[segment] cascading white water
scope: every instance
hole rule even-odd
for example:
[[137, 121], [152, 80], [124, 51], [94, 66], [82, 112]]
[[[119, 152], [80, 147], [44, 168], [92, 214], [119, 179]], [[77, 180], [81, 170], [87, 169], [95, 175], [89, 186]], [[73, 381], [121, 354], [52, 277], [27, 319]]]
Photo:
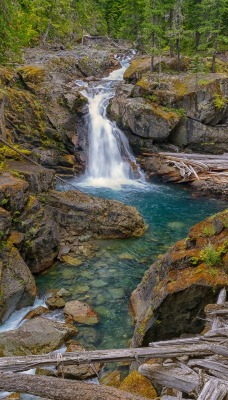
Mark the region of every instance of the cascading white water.
[[[125, 58], [121, 63], [122, 67], [118, 70], [112, 72], [108, 77], [103, 79], [104, 84], [91, 88], [86, 89], [82, 93], [88, 100], [89, 111], [88, 118], [88, 157], [87, 168], [85, 178], [81, 184], [87, 186], [120, 188], [124, 185], [134, 185], [144, 180], [143, 174], [137, 166], [135, 159], [131, 152], [128, 141], [124, 134], [118, 129], [115, 123], [110, 121], [106, 115], [106, 109], [110, 99], [115, 95], [113, 90], [114, 82], [122, 80], [124, 72], [129, 64], [129, 58]], [[131, 164], [135, 165], [137, 170], [137, 179], [135, 179], [134, 173]]]

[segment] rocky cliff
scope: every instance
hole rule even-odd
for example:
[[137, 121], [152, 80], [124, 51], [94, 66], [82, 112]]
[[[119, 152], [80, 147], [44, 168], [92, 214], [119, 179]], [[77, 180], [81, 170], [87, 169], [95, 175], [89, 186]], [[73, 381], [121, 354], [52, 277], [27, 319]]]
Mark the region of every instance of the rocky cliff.
[[[219, 73], [213, 74], [206, 72], [196, 73], [192, 71], [191, 60], [186, 58], [182, 60], [182, 72], [178, 75], [175, 64], [175, 60], [162, 58], [162, 73], [150, 73], [150, 57], [137, 57], [126, 71], [124, 77], [126, 83], [121, 83], [109, 107], [109, 114], [127, 134], [131, 145], [138, 154], [144, 151], [172, 150], [185, 149], [201, 152], [223, 153], [228, 151], [227, 130], [228, 106], [228, 84], [227, 65], [220, 60], [219, 65]], [[206, 60], [202, 60], [202, 64], [205, 63], [204, 67], [206, 71]], [[156, 65], [158, 72], [158, 59]]]
[[142, 281], [132, 294], [131, 303], [136, 322], [133, 340], [133, 346], [148, 345], [149, 342], [177, 337], [183, 334], [192, 334], [201, 332], [205, 323], [203, 310], [207, 303], [213, 303], [220, 288], [228, 286], [228, 210], [225, 210], [192, 227], [187, 238], [178, 242], [163, 256], [156, 261], [145, 274]]

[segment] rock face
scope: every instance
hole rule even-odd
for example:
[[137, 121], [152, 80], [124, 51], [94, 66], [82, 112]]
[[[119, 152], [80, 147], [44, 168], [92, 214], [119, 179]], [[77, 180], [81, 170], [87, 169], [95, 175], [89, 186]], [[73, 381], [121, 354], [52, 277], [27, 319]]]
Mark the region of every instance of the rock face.
[[[145, 223], [136, 209], [114, 201], [105, 200], [89, 196], [78, 191], [60, 192], [47, 190], [52, 184], [54, 177], [53, 171], [19, 162], [12, 162], [5, 166], [7, 172], [0, 174], [0, 243], [1, 248], [0, 257], [0, 321], [3, 321], [15, 310], [32, 304], [36, 292], [34, 280], [31, 273], [39, 273], [51, 266], [59, 254], [58, 258], [79, 266], [82, 262], [74, 256], [78, 252], [88, 257], [97, 247], [92, 241], [99, 239], [122, 238], [143, 235], [145, 228]], [[65, 301], [60, 297], [57, 304], [50, 304], [51, 307], [64, 307]], [[13, 175], [20, 173], [20, 178]]]
[[86, 324], [90, 325], [98, 323], [98, 317], [95, 311], [87, 304], [80, 301], [74, 300], [66, 303], [64, 309], [64, 314], [68, 323], [74, 321], [79, 323]]
[[209, 218], [190, 229], [188, 237], [176, 243], [159, 261], [155, 262], [145, 274], [142, 281], [132, 294], [131, 303], [136, 320], [136, 325], [133, 340], [133, 346], [148, 345], [149, 342], [177, 337], [184, 333], [198, 333], [203, 329], [204, 307], [209, 302], [213, 303], [220, 288], [228, 285], [228, 243], [227, 239], [228, 229], [228, 210]]
[[12, 246], [9, 246], [3, 242], [1, 243], [0, 262], [0, 323], [3, 323], [15, 309], [19, 309], [33, 304], [36, 293], [36, 288], [35, 281], [28, 267], [20, 255], [17, 249]]
[[[133, 148], [138, 154], [146, 150], [157, 151], [156, 146], [162, 151], [164, 144], [169, 150], [168, 146], [175, 145], [180, 147], [203, 152], [228, 152], [227, 132], [227, 125], [228, 105], [227, 101], [228, 91], [228, 78], [226, 73], [209, 74], [194, 74], [190, 72], [190, 59], [183, 60], [183, 71], [178, 77], [175, 73], [175, 60], [163, 60], [163, 73], [158, 75], [157, 73], [149, 74], [150, 61], [148, 57], [137, 57], [126, 71], [124, 76], [127, 83], [120, 84], [115, 95], [111, 101], [109, 108], [109, 114], [126, 133]], [[159, 66], [157, 59], [155, 67]]]
[[22, 356], [32, 354], [47, 353], [58, 348], [69, 338], [76, 334], [77, 329], [71, 325], [61, 323], [41, 317], [37, 317], [24, 323], [23, 325], [16, 330], [0, 333], [0, 356]]

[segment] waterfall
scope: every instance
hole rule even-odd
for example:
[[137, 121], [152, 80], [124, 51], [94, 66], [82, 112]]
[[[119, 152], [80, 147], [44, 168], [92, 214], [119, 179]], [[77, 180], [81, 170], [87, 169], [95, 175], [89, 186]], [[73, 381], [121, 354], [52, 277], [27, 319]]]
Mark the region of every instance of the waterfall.
[[[129, 64], [129, 58], [126, 58], [121, 61], [121, 68], [110, 73], [108, 77], [103, 79], [100, 85], [86, 89], [81, 92], [88, 100], [88, 106], [89, 110], [87, 123], [88, 125], [88, 158], [85, 178], [81, 184], [87, 186], [116, 188], [120, 188], [124, 185], [134, 185], [139, 184], [144, 180], [144, 176], [138, 166], [129, 146], [128, 140], [123, 133], [116, 125], [116, 123], [109, 120], [106, 115], [106, 110], [110, 100], [114, 95], [115, 82], [123, 79], [124, 72]], [[136, 177], [132, 166], [133, 165], [136, 172]]]

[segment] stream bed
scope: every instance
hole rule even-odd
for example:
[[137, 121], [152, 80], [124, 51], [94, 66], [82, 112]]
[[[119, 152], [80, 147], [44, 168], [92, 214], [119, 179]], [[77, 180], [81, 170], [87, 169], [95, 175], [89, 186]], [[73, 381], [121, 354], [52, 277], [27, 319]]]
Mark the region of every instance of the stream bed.
[[[89, 194], [121, 201], [126, 204], [135, 206], [139, 210], [148, 226], [146, 233], [142, 238], [103, 241], [99, 243], [100, 247], [94, 258], [88, 259], [79, 266], [57, 263], [50, 269], [35, 279], [41, 296], [45, 295], [49, 289], [60, 288], [67, 289], [71, 294], [70, 299], [85, 301], [95, 309], [101, 319], [97, 325], [90, 326], [78, 325], [79, 331], [75, 339], [88, 349], [99, 348], [119, 348], [128, 346], [133, 333], [134, 323], [129, 307], [129, 302], [131, 293], [141, 280], [145, 272], [152, 263], [172, 245], [178, 240], [187, 237], [189, 228], [205, 218], [225, 208], [225, 202], [219, 200], [204, 198], [194, 198], [189, 190], [183, 186], [145, 183], [140, 186], [123, 186], [121, 190], [115, 190], [104, 188], [83, 187], [84, 191]], [[71, 183], [81, 188], [80, 183], [74, 178]], [[54, 312], [57, 319], [61, 319], [62, 315], [60, 311]], [[61, 190], [67, 190], [68, 186]]]

